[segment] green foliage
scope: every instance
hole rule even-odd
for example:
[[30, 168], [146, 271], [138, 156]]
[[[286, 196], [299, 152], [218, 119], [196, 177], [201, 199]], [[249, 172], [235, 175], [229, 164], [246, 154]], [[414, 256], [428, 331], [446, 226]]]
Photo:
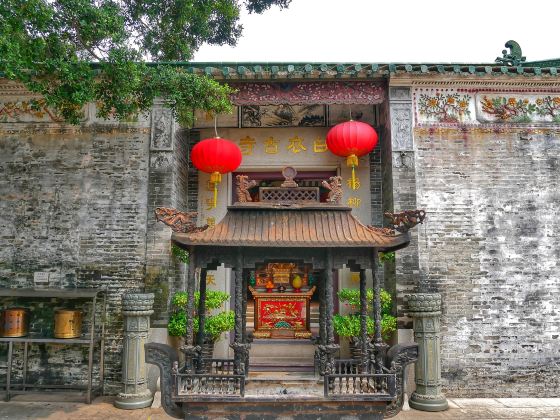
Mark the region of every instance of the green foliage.
[[[216, 309], [221, 308], [224, 303], [230, 298], [229, 294], [223, 291], [207, 290], [206, 293], [205, 307], [207, 312]], [[182, 309], [186, 307], [187, 303], [188, 296], [187, 292], [181, 291], [183, 292], [176, 292], [172, 298], [171, 302], [174, 307]], [[195, 293], [195, 307], [197, 307], [200, 299], [200, 294], [197, 290]]]
[[167, 328], [169, 336], [184, 336], [186, 333], [186, 322], [187, 324], [186, 315], [186, 311], [176, 311], [171, 314], [169, 319]]
[[[335, 333], [341, 337], [359, 337], [361, 329], [361, 320], [360, 315], [356, 314], [342, 315], [336, 313], [333, 317], [333, 324]], [[397, 327], [397, 319], [393, 316], [389, 314], [382, 315], [381, 326], [381, 333], [383, 338], [387, 340], [396, 329]], [[367, 319], [367, 332], [369, 336], [373, 336], [375, 327], [373, 318], [369, 317]]]
[[[221, 308], [225, 302], [229, 299], [230, 295], [221, 291], [207, 290], [206, 295], [206, 310], [207, 314], [204, 327], [204, 334], [213, 341], [217, 340], [223, 332], [229, 331], [234, 328], [235, 320], [234, 312], [230, 310], [226, 311], [221, 311], [210, 316], [211, 311]], [[186, 326], [187, 322], [186, 315], [186, 307], [188, 295], [186, 292], [176, 292], [171, 301], [173, 308], [168, 324], [168, 334], [171, 336], [182, 336], [186, 335]], [[198, 333], [199, 323], [198, 316], [195, 316], [193, 322], [194, 332]], [[195, 292], [195, 315], [196, 313], [200, 296], [199, 292]]]
[[188, 264], [190, 260], [189, 258], [190, 256], [188, 251], [180, 247], [175, 244], [173, 244], [171, 250], [173, 255], [179, 259], [181, 261], [186, 264]]
[[394, 262], [395, 260], [395, 252], [383, 252], [379, 253], [379, 259], [381, 263], [390, 262]]
[[[240, 8], [245, 7], [251, 12], [261, 13], [272, 5], [287, 7], [291, 0], [210, 0], [202, 2], [139, 0], [120, 2], [108, 0], [4, 0], [0, 2], [0, 71], [6, 78], [23, 82], [30, 91], [41, 94], [49, 106], [68, 122], [77, 124], [83, 116], [83, 106], [89, 102], [96, 102], [99, 117], [127, 120], [149, 110], [155, 98], [162, 98], [181, 124], [188, 126], [192, 123], [192, 110], [198, 108], [219, 113], [229, 112], [231, 108], [228, 98], [231, 89], [208, 78], [188, 73], [181, 68], [165, 62], [190, 60], [197, 49], [204, 43], [214, 45], [235, 44], [242, 30], [239, 20]], [[155, 65], [147, 65], [144, 60], [154, 61]]]
[[[223, 332], [229, 331], [233, 329], [235, 324], [235, 316], [234, 311], [228, 310], [209, 317], [206, 319], [205, 326], [204, 330], [206, 335], [210, 337], [214, 341], [218, 339]], [[195, 329], [198, 331], [198, 328]]]
[[[338, 296], [341, 303], [345, 304], [351, 307], [352, 311], [360, 312], [360, 293], [359, 289], [342, 288], [338, 293]], [[392, 298], [390, 293], [383, 289], [380, 290], [381, 311], [382, 314], [390, 314], [392, 306]], [[366, 291], [367, 301], [367, 309], [368, 313], [372, 313], [372, 306], [374, 293], [372, 288], [368, 288]]]
[[[360, 318], [360, 293], [359, 289], [342, 288], [337, 294], [341, 303], [350, 306], [352, 313], [345, 315], [335, 314], [333, 318], [333, 324], [336, 334], [342, 337], [356, 337], [360, 336], [361, 325]], [[391, 335], [397, 329], [397, 319], [391, 314], [392, 302], [392, 296], [382, 288], [380, 292], [381, 310], [382, 317], [381, 322], [381, 334], [384, 339], [389, 339]], [[368, 314], [372, 314], [372, 305], [374, 293], [372, 288], [366, 289], [367, 301], [367, 308]], [[372, 317], [368, 315], [367, 322], [367, 331], [370, 336], [374, 334], [374, 321]]]

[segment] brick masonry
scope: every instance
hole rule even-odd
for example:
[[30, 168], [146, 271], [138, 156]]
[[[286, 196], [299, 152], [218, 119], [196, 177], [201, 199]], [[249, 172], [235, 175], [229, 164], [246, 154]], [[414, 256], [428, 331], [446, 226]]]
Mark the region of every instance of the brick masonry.
[[[443, 294], [442, 374], [446, 393], [452, 396], [554, 396], [559, 386], [560, 269], [559, 232], [555, 214], [559, 206], [560, 137], [557, 126], [549, 124], [547, 129], [527, 131], [524, 127], [485, 131], [460, 125], [431, 129], [413, 126], [413, 103], [409, 87], [389, 86], [389, 101], [380, 106], [380, 146], [370, 157], [372, 224], [382, 224], [382, 210], [427, 209], [428, 222], [414, 231], [411, 246], [398, 252], [395, 268], [385, 266], [385, 287], [396, 291], [400, 329], [411, 326], [405, 314], [403, 296], [420, 285]], [[148, 118], [135, 123], [119, 124], [98, 121], [91, 116], [79, 128], [47, 123], [0, 123], [0, 287], [31, 287], [34, 271], [49, 271], [61, 287], [109, 287], [109, 307], [107, 353], [107, 392], [119, 390], [122, 323], [119, 298], [124, 291], [139, 289], [155, 292], [157, 297], [153, 325], [163, 325], [170, 297], [174, 291], [184, 288], [185, 268], [170, 256], [170, 230], [155, 222], [152, 211], [158, 206], [170, 206], [185, 210], [197, 210], [198, 172], [188, 164], [188, 153], [199, 134], [178, 129], [165, 109], [157, 104]], [[84, 377], [76, 367], [84, 356], [82, 350], [35, 346], [31, 351], [35, 361], [30, 368], [37, 379], [43, 371], [55, 379]], [[35, 303], [36, 311], [43, 314], [62, 302]]]
[[553, 131], [546, 134], [529, 134], [521, 129], [506, 129], [499, 133], [462, 132], [458, 130], [441, 130], [431, 134], [422, 129], [416, 131], [418, 206], [426, 209], [429, 216], [427, 223], [419, 229], [419, 252], [422, 271], [427, 277], [429, 288], [443, 294], [442, 374], [447, 394], [454, 396], [488, 397], [493, 396], [516, 397], [523, 396], [556, 397], [560, 384], [560, 246], [560, 232], [557, 213], [560, 206], [560, 135]]
[[[81, 127], [47, 126], [19, 123], [20, 124], [0, 124], [0, 287], [32, 287], [34, 271], [48, 271], [53, 273], [53, 287], [105, 287], [109, 290], [106, 346], [108, 391], [113, 390], [120, 377], [120, 363], [122, 320], [120, 313], [120, 296], [125, 290], [142, 288], [145, 270], [146, 225], [148, 152], [148, 129], [141, 124], [126, 126], [93, 124]], [[83, 375], [75, 362], [84, 356], [83, 349], [54, 346], [33, 346], [31, 371], [49, 370], [54, 378]], [[53, 302], [36, 303], [42, 307], [53, 305], [65, 308], [66, 302]]]

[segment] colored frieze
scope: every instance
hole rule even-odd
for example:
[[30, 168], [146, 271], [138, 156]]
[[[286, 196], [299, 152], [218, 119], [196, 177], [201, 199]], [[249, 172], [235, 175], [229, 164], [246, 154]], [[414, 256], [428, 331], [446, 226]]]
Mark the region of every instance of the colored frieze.
[[421, 93], [417, 101], [418, 113], [421, 116], [439, 123], [456, 123], [465, 121], [470, 115], [469, 105], [471, 100], [471, 96], [466, 94], [461, 95], [458, 93], [446, 93], [436, 92], [432, 95]]
[[62, 120], [53, 110], [49, 109], [44, 99], [40, 98], [34, 98], [32, 99], [13, 101], [2, 101], [0, 98], [0, 122], [61, 122]]
[[482, 95], [477, 103], [477, 114], [479, 121], [483, 122], [512, 123], [537, 123], [560, 122], [560, 94], [555, 95], [532, 96], [526, 95]]
[[470, 89], [429, 89], [422, 88], [414, 91], [414, 106], [416, 125], [461, 125], [494, 124], [500, 125], [507, 124], [543, 124], [560, 122], [560, 92], [552, 92], [541, 94], [533, 94], [516, 91], [502, 92], [490, 89], [486, 90]]

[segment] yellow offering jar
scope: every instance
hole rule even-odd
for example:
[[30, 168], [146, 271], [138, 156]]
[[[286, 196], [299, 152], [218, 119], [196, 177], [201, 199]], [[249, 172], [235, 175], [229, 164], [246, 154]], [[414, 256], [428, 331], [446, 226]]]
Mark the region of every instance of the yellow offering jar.
[[303, 284], [302, 278], [298, 275], [296, 274], [292, 279], [292, 286], [294, 289], [294, 291], [299, 291]]

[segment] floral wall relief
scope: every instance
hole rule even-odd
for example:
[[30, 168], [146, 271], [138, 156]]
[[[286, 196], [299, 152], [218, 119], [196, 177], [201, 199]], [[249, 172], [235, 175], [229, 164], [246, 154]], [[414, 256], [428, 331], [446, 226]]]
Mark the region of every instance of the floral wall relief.
[[560, 96], [548, 96], [544, 97], [535, 99], [536, 109], [536, 113], [541, 116], [550, 116], [554, 122], [560, 122]]
[[491, 98], [484, 96], [481, 101], [482, 111], [485, 113], [496, 116], [499, 120], [515, 122], [531, 122], [530, 114], [535, 113], [535, 105], [530, 103], [528, 99], [519, 99], [512, 97], [507, 98], [505, 97], [495, 97]]
[[489, 123], [497, 125], [510, 124], [560, 124], [560, 90], [544, 90], [532, 89], [502, 90], [497, 88], [439, 88], [415, 88], [413, 93], [416, 124], [421, 125], [439, 125], [444, 126], [480, 124], [485, 124]]
[[478, 101], [478, 119], [482, 122], [515, 123], [544, 123], [551, 122], [556, 123], [560, 122], [560, 95], [545, 95], [541, 96], [531, 95], [501, 95], [483, 94]]
[[439, 123], [457, 123], [462, 122], [470, 116], [469, 104], [471, 99], [471, 95], [455, 93], [445, 93], [437, 92], [434, 94], [420, 94], [417, 103], [418, 112], [420, 116], [432, 121]]
[[49, 109], [44, 99], [40, 98], [41, 99], [32, 99], [16, 101], [4, 101], [0, 100], [0, 122], [17, 122], [40, 121], [48, 121], [59, 122], [63, 120]]

